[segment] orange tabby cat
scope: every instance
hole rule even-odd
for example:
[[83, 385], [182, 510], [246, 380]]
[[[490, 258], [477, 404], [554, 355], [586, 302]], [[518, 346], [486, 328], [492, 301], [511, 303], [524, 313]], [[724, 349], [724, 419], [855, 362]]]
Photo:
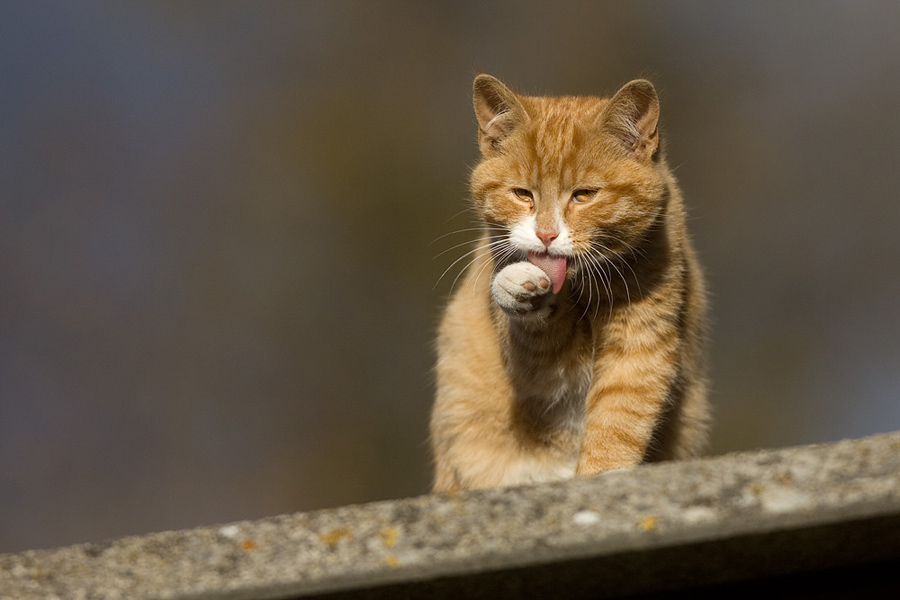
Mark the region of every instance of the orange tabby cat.
[[546, 481], [633, 467], [644, 462], [695, 456], [704, 442], [708, 417], [703, 356], [705, 301], [703, 278], [686, 232], [683, 201], [675, 180], [663, 158], [658, 130], [659, 102], [653, 85], [641, 79], [627, 84], [611, 99], [587, 97], [532, 97], [517, 95], [492, 76], [480, 75], [474, 81], [474, 102], [482, 159], [471, 175], [472, 200], [484, 227], [477, 255], [448, 306], [438, 335], [437, 397], [430, 425], [436, 468], [434, 490], [445, 491]]

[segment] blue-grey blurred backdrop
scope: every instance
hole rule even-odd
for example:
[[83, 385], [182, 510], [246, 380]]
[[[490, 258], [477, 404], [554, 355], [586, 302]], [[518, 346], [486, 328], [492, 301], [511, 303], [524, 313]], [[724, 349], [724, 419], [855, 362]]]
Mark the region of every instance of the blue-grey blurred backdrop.
[[488, 71], [527, 94], [608, 94], [633, 77], [650, 77], [659, 88], [668, 153], [689, 202], [692, 232], [707, 269], [714, 302], [712, 369], [716, 418], [710, 453], [817, 442], [900, 429], [900, 8], [898, 2], [385, 2], [322, 0], [298, 2], [112, 2], [13, 0], [0, 4], [0, 551], [15, 551], [423, 493], [430, 483], [427, 424], [432, 392], [433, 332], [458, 265], [439, 277], [466, 248], [442, 252], [475, 236], [448, 232], [466, 227], [467, 173], [477, 159], [470, 90], [473, 75]]

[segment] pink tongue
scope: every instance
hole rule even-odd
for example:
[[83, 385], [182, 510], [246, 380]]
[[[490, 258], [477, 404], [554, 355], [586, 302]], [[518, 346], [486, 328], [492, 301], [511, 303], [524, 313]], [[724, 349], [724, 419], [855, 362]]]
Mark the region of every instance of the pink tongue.
[[537, 253], [529, 251], [527, 254], [527, 260], [545, 272], [549, 278], [552, 285], [552, 290], [554, 294], [558, 293], [562, 287], [565, 280], [567, 264], [565, 256], [554, 256], [544, 253]]

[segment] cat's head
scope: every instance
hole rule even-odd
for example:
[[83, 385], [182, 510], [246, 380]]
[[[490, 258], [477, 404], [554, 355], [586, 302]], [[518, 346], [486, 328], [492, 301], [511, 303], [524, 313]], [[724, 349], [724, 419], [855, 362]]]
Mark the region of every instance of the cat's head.
[[612, 98], [576, 97], [533, 97], [517, 95], [493, 76], [479, 75], [474, 82], [474, 105], [479, 127], [478, 136], [482, 157], [471, 176], [472, 197], [480, 217], [490, 227], [493, 253], [498, 264], [529, 259], [550, 274], [557, 292], [562, 287], [559, 272], [571, 279], [580, 272], [603, 266], [604, 261], [614, 263], [633, 253], [656, 223], [667, 198], [667, 171], [661, 160], [658, 129], [659, 101], [652, 83], [638, 79], [623, 86]]

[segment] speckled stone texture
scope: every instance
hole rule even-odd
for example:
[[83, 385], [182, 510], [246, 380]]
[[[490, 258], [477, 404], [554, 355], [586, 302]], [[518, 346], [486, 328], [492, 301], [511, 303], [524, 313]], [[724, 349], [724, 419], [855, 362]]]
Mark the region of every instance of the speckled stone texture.
[[263, 599], [317, 596], [339, 598], [402, 598], [603, 597], [690, 588], [808, 572], [900, 565], [900, 432], [831, 444], [732, 455], [688, 462], [662, 464], [555, 484], [475, 492], [454, 496], [429, 496], [274, 517], [261, 520], [120, 539], [109, 543], [0, 555], [0, 599], [196, 598]]

